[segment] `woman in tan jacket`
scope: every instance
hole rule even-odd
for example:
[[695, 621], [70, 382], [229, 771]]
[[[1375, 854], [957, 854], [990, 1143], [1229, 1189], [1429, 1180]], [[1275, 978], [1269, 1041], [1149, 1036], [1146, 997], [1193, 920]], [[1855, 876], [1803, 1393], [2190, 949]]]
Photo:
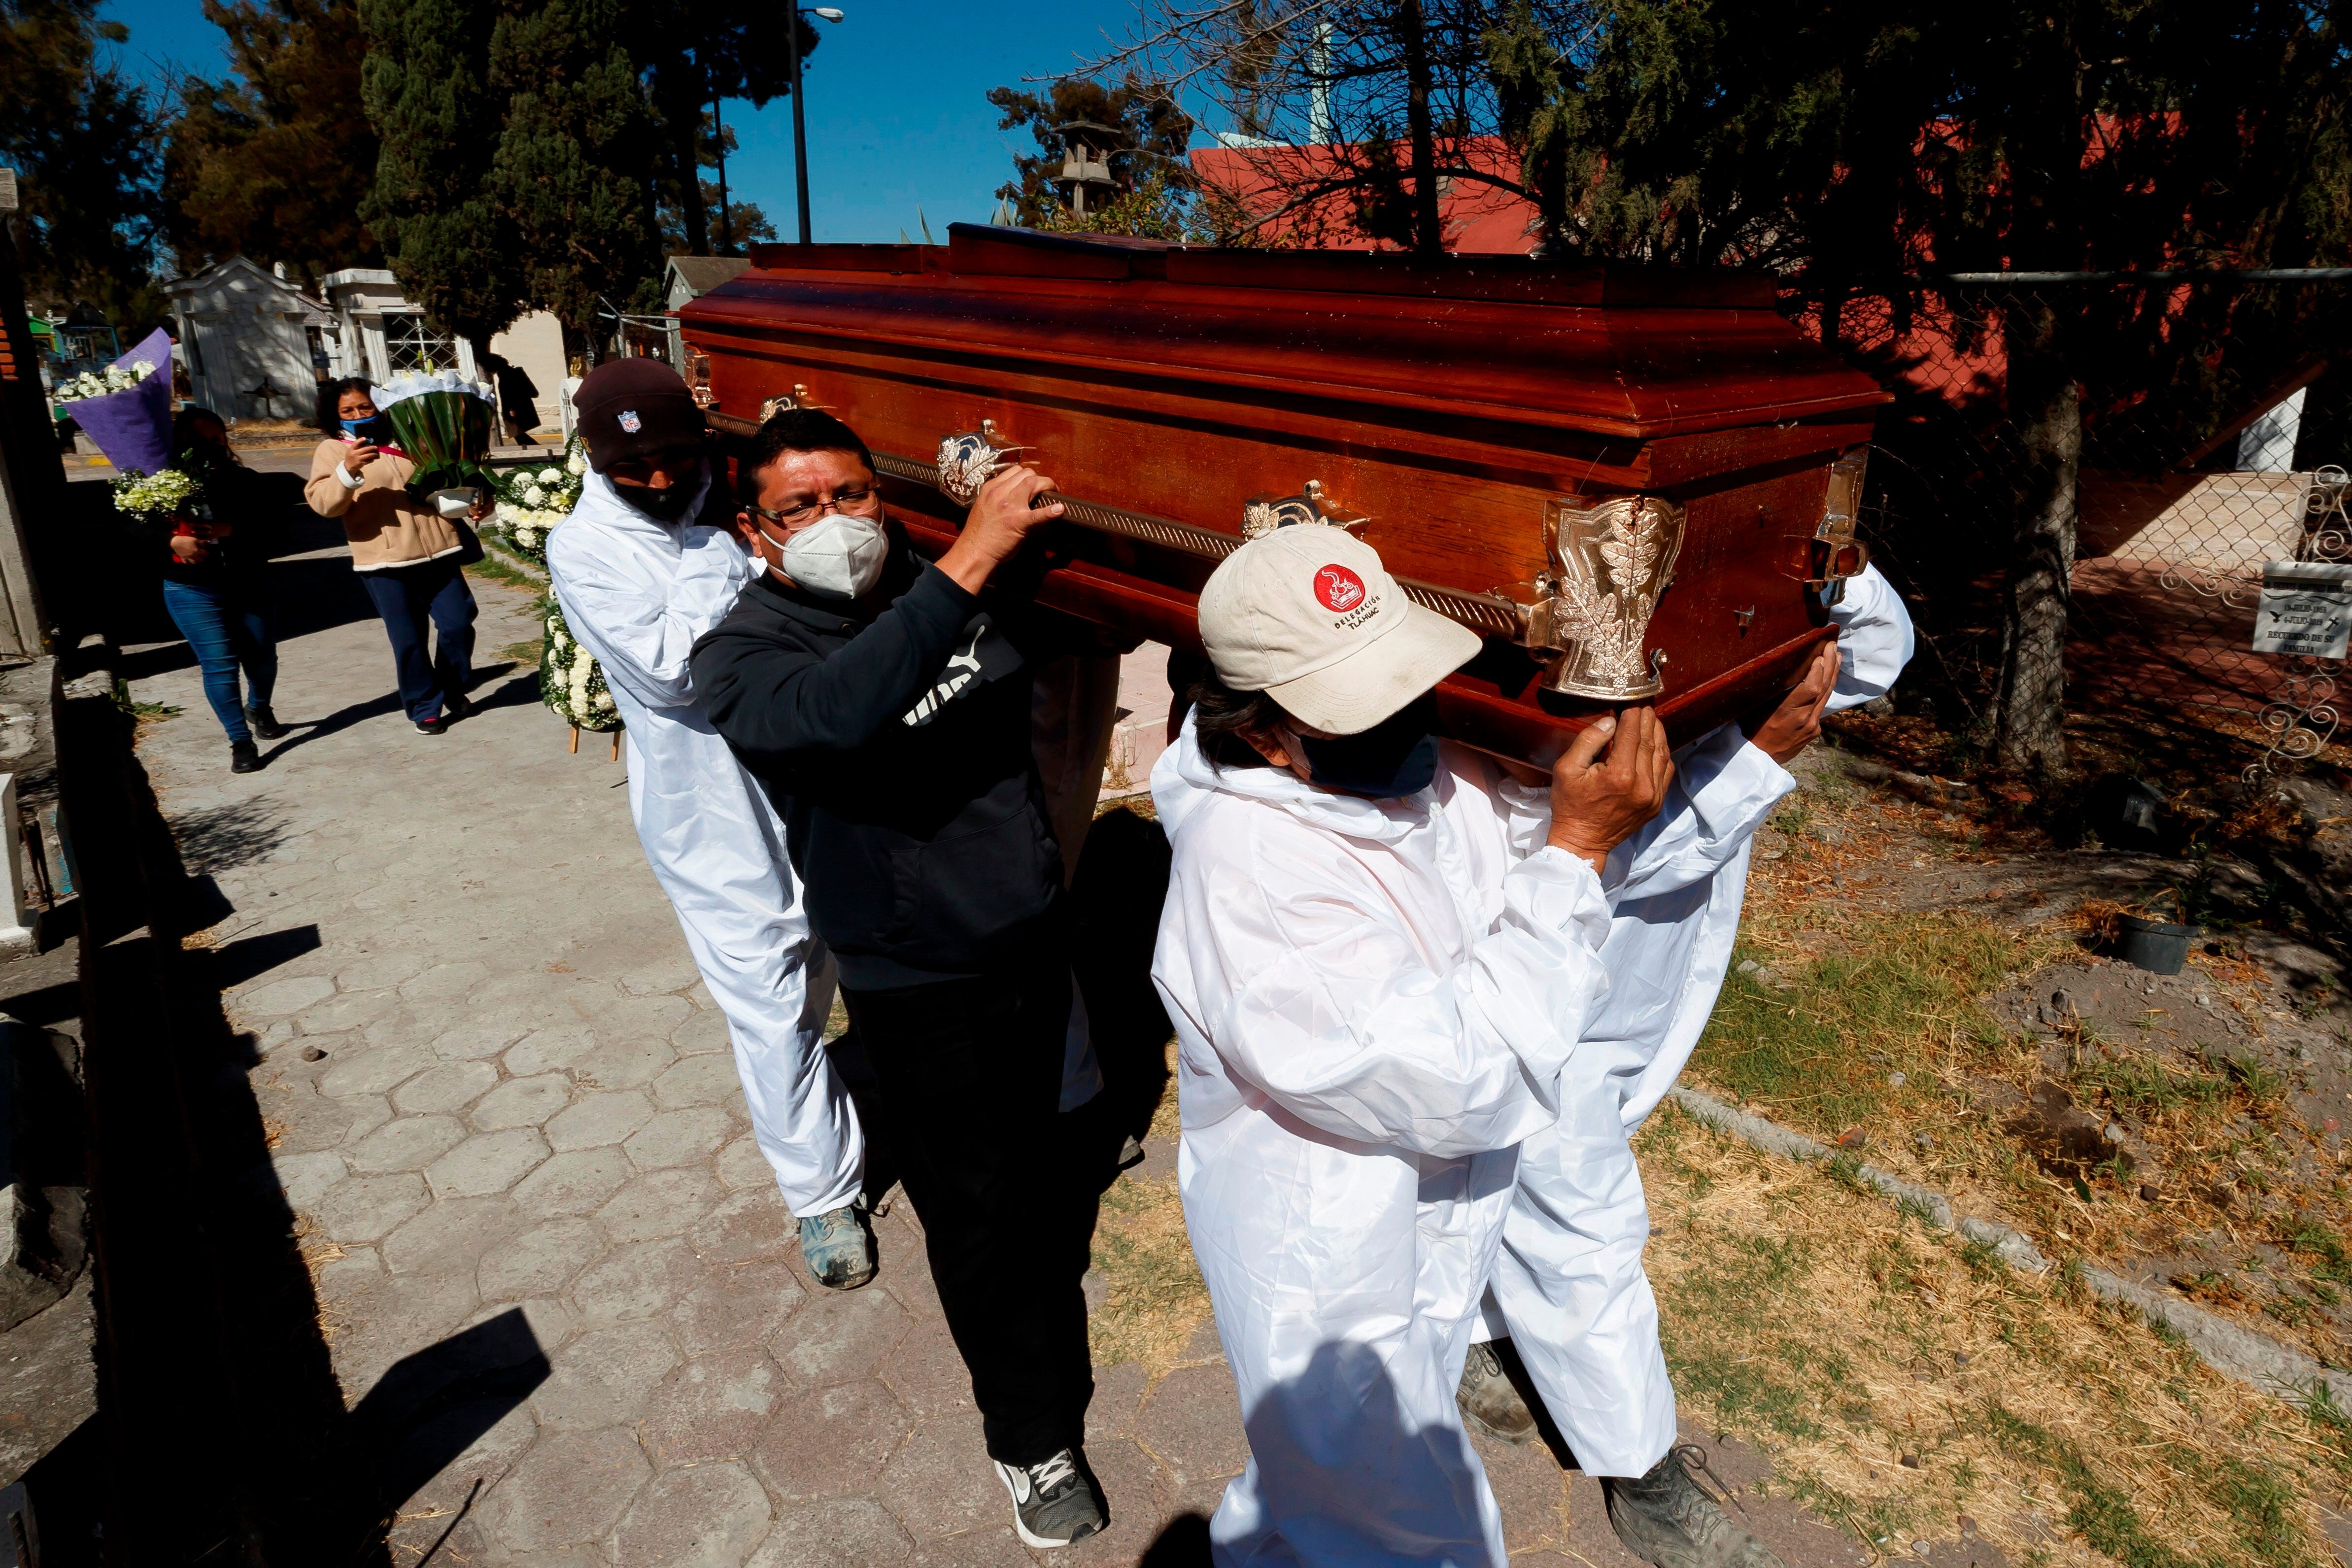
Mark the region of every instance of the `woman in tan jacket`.
[[[389, 426], [379, 417], [368, 381], [346, 377], [331, 388], [332, 417], [320, 421], [328, 436], [314, 454], [305, 496], [314, 512], [343, 521], [355, 570], [385, 626], [395, 660], [400, 699], [417, 732], [435, 736], [472, 710], [467, 697], [478, 607], [463, 575], [463, 565], [482, 556], [471, 530], [408, 495], [415, 464], [389, 441]], [[428, 624], [438, 631], [438, 649], [428, 653]]]

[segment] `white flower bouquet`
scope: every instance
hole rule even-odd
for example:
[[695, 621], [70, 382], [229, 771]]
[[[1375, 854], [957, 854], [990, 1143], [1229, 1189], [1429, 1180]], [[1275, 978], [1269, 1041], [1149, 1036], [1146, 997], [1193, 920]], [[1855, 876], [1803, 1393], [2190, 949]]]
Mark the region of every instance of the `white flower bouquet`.
[[77, 375], [58, 398], [77, 424], [122, 474], [159, 475], [170, 467], [171, 384], [167, 368], [171, 359], [171, 339], [160, 329], [101, 371]]
[[540, 674], [541, 700], [561, 718], [577, 729], [601, 732], [621, 730], [623, 724], [596, 660], [588, 649], [567, 632], [561, 608], [550, 597], [546, 606], [545, 635]]
[[133, 389], [155, 371], [153, 363], [147, 360], [136, 360], [128, 365], [119, 363], [108, 365], [100, 371], [82, 373], [59, 385], [53, 395], [56, 402], [62, 403], [77, 402]]
[[509, 548], [523, 558], [543, 566], [546, 536], [577, 505], [587, 465], [575, 435], [562, 463], [514, 468], [492, 477], [492, 488], [497, 500], [496, 517]]
[[202, 484], [196, 477], [180, 470], [165, 468], [151, 476], [134, 468], [122, 473], [112, 484], [115, 509], [145, 521], [160, 521], [174, 514], [191, 513], [202, 497]]

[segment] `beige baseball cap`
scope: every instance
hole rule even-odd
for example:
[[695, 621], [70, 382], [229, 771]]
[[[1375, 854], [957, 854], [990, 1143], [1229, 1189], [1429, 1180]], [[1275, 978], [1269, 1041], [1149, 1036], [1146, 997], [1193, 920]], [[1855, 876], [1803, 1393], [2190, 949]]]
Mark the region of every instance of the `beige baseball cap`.
[[1238, 690], [1264, 691], [1305, 725], [1334, 735], [1360, 733], [1397, 712], [1478, 653], [1483, 642], [1478, 634], [1409, 600], [1371, 548], [1334, 525], [1301, 524], [1281, 528], [1244, 543], [1217, 567], [1202, 588], [1198, 605], [1199, 626], [1206, 652], [1221, 681]]

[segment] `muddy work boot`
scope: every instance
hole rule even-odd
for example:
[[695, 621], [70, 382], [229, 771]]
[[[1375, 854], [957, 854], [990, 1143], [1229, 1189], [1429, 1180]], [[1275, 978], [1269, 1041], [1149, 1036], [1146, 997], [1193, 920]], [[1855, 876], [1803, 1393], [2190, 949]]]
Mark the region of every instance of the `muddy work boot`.
[[1526, 1445], [1538, 1436], [1538, 1418], [1512, 1380], [1505, 1357], [1514, 1357], [1508, 1340], [1473, 1343], [1457, 1392], [1457, 1405], [1467, 1426], [1493, 1438], [1514, 1445]]
[[872, 1280], [877, 1271], [873, 1240], [862, 1217], [853, 1206], [846, 1205], [820, 1215], [803, 1217], [799, 1222], [801, 1247], [807, 1268], [820, 1284], [836, 1290], [855, 1289]]
[[1785, 1568], [1780, 1560], [1731, 1518], [1696, 1485], [1685, 1458], [1692, 1455], [1702, 1467], [1705, 1454], [1694, 1445], [1679, 1445], [1639, 1479], [1601, 1479], [1612, 1526], [1627, 1551], [1659, 1568]]

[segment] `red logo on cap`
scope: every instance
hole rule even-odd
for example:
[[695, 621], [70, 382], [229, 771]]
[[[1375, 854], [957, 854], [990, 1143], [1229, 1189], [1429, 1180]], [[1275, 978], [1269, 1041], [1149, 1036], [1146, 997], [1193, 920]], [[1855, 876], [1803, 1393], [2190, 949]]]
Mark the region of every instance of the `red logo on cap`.
[[1319, 601], [1334, 612], [1344, 612], [1355, 607], [1365, 598], [1367, 591], [1362, 579], [1349, 568], [1332, 563], [1320, 569], [1315, 577], [1315, 591]]

